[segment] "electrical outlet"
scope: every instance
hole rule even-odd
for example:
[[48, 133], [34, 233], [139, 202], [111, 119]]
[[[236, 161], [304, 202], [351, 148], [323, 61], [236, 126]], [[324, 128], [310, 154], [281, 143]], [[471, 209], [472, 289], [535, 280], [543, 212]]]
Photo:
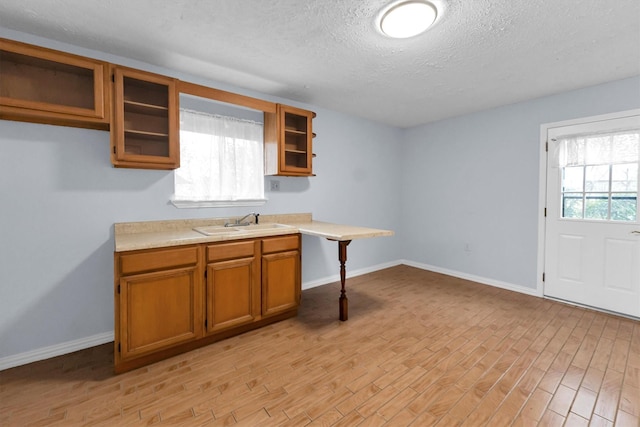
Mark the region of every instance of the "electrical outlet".
[[270, 180], [270, 190], [273, 191], [280, 191], [280, 181], [276, 180]]

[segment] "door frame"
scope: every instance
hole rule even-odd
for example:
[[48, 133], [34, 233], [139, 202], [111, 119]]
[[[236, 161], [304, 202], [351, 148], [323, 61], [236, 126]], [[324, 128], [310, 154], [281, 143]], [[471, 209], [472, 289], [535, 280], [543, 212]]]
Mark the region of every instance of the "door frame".
[[[544, 296], [544, 286], [543, 275], [545, 270], [546, 228], [545, 214], [547, 195], [547, 176], [548, 170], [547, 145], [547, 135], [550, 128], [584, 124], [590, 122], [617, 119], [631, 116], [640, 115], [640, 109], [632, 109], [623, 111], [599, 115], [542, 124], [540, 128], [539, 161], [539, 185], [538, 208], [538, 243], [536, 293], [539, 297], [549, 298]], [[579, 305], [577, 302], [572, 304]]]

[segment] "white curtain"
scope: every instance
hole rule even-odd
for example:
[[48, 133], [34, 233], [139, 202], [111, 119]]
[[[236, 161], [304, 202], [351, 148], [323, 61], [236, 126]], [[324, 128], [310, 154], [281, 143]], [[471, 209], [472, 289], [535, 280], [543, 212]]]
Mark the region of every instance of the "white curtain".
[[180, 113], [180, 143], [181, 167], [175, 171], [175, 199], [187, 201], [229, 201], [260, 200], [264, 199], [263, 125], [256, 122], [186, 110], [182, 109]]
[[640, 130], [631, 130], [608, 133], [585, 135], [576, 135], [559, 138], [553, 142], [553, 166], [563, 167], [568, 166], [637, 163], [640, 159]]

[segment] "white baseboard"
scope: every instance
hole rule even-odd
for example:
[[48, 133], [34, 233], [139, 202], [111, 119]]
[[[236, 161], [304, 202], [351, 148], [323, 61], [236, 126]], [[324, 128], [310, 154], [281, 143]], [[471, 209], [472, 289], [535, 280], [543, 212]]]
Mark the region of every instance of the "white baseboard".
[[80, 339], [66, 342], [14, 355], [6, 357], [0, 359], [0, 371], [38, 361], [47, 359], [81, 350], [110, 342], [114, 340], [114, 332], [107, 332]]
[[[347, 267], [346, 273], [347, 279], [351, 277], [355, 277], [366, 274], [383, 269], [392, 267], [403, 264], [403, 260], [397, 260], [390, 262], [376, 265], [360, 269], [354, 270], [350, 270]], [[302, 289], [305, 290], [335, 282], [340, 281], [340, 274], [335, 274], [337, 275], [333, 275], [311, 281], [305, 282], [302, 285]]]
[[460, 272], [430, 265], [407, 260], [401, 260], [402, 264], [421, 269], [443, 274], [483, 284], [538, 297], [543, 297], [542, 293], [535, 289], [487, 278]]
[[[0, 371], [38, 361], [70, 353], [114, 341], [114, 332], [110, 331], [84, 338], [5, 357], [0, 359]], [[347, 278], [355, 277], [402, 264], [417, 268], [447, 275], [483, 284], [530, 295], [542, 297], [535, 289], [525, 287], [468, 274], [407, 260], [398, 260], [355, 270], [347, 270]], [[319, 279], [303, 283], [302, 289], [308, 289], [340, 281], [340, 275], [336, 274]]]

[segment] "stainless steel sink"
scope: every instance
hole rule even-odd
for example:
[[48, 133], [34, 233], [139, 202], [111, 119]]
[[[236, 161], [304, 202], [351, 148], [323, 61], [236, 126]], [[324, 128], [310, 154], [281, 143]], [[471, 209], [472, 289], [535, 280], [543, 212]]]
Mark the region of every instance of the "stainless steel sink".
[[266, 223], [264, 224], [252, 224], [245, 226], [237, 226], [227, 227], [218, 225], [216, 226], [205, 226], [192, 228], [193, 230], [208, 236], [219, 235], [238, 235], [261, 231], [266, 231], [274, 229], [279, 229], [294, 228], [288, 225], [275, 223]]
[[238, 228], [233, 227], [215, 226], [205, 226], [193, 228], [193, 230], [205, 235], [209, 236], [216, 235], [227, 235], [242, 234], [246, 232]]
[[262, 224], [251, 224], [247, 226], [238, 227], [236, 228], [246, 230], [248, 231], [254, 230], [258, 230], [281, 229], [292, 228], [294, 227], [288, 225], [275, 223], [266, 223]]

